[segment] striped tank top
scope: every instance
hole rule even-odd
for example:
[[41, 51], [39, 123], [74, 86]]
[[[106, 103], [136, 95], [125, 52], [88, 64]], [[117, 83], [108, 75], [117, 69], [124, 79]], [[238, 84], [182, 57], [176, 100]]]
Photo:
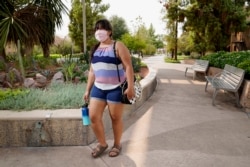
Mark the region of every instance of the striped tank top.
[[[95, 81], [94, 83], [97, 88], [104, 90], [108, 90], [113, 89], [117, 87], [123, 82], [125, 81], [125, 73], [121, 60], [115, 56], [113, 46], [113, 44], [110, 45], [106, 47], [98, 47], [94, 53], [92, 58], [91, 63], [95, 77]], [[120, 83], [119, 80], [117, 70], [117, 63], [118, 65], [118, 70], [120, 77]]]

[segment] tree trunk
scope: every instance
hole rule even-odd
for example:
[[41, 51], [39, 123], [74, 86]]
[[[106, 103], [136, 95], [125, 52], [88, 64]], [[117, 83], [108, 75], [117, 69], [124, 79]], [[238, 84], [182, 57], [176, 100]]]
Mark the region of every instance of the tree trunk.
[[171, 59], [174, 59], [174, 49], [172, 49], [171, 52]]
[[0, 50], [0, 58], [2, 61], [2, 58], [5, 62], [7, 59], [6, 54], [4, 48], [1, 52]]
[[47, 58], [50, 56], [50, 52], [49, 47], [47, 44], [46, 46], [42, 46], [43, 52], [43, 56]]

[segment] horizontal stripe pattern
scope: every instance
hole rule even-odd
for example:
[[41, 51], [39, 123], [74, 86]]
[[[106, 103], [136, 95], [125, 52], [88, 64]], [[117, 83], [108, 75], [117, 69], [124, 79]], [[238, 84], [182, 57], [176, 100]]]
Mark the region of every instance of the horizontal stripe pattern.
[[[104, 84], [109, 84], [118, 85], [119, 87], [120, 83], [117, 76], [115, 77], [97, 77], [96, 82]], [[122, 77], [121, 76], [121, 81], [123, 78], [123, 80], [126, 78]]]
[[[105, 63], [100, 62], [98, 63], [92, 64], [92, 66], [96, 71], [104, 69], [103, 68], [103, 66], [105, 66], [105, 70], [117, 70], [117, 65], [115, 64], [108, 64], [108, 65]], [[118, 69], [123, 69], [123, 65], [121, 64], [119, 64], [118, 67]]]
[[[125, 79], [125, 73], [121, 60], [116, 57], [115, 56], [113, 48], [113, 43], [109, 46], [104, 48], [98, 48], [95, 52], [91, 61], [93, 70], [95, 75], [95, 85], [99, 88], [105, 90], [112, 89], [120, 85]], [[117, 63], [118, 65], [118, 69], [120, 77], [120, 83], [119, 80], [117, 70]]]
[[117, 64], [115, 63], [120, 64], [117, 58], [113, 57], [112, 58], [110, 57], [106, 57], [108, 56], [104, 57], [95, 56], [92, 58], [92, 62], [93, 64], [101, 62], [104, 63], [113, 64]]
[[[101, 77], [117, 77], [118, 79], [118, 74], [117, 70], [97, 70], [99, 71], [95, 71], [95, 76], [96, 78]], [[123, 74], [124, 71], [123, 70], [119, 70], [119, 74], [120, 76], [125, 74]]]

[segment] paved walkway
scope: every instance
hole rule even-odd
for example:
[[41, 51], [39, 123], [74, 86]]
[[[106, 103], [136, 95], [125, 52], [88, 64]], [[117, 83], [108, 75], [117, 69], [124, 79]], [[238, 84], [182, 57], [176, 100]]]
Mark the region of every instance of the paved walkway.
[[[231, 94], [219, 94], [216, 102], [217, 106], [212, 106], [212, 89], [208, 86], [208, 92], [204, 92], [205, 84], [204, 80], [192, 80], [192, 74], [188, 72], [188, 77], [183, 76], [186, 65], [180, 64], [168, 64], [163, 62], [163, 56], [156, 56], [144, 59], [150, 68], [157, 70], [157, 76], [158, 84], [155, 92], [147, 102], [132, 115], [130, 119], [125, 120], [125, 127], [122, 140], [123, 150], [121, 155], [116, 158], [109, 158], [107, 151], [100, 158], [94, 159], [90, 157], [91, 148], [94, 147], [95, 143], [89, 146], [65, 147], [12, 148], [0, 148], [0, 167], [78, 167], [82, 166], [99, 167], [150, 167], [154, 166], [161, 167], [250, 167], [250, 120], [246, 113], [235, 107], [235, 100]], [[107, 136], [108, 143], [111, 147], [113, 141], [111, 131]]]

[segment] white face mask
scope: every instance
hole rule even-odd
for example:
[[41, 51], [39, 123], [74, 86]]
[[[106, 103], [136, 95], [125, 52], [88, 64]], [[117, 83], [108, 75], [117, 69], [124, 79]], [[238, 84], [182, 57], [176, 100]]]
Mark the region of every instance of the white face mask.
[[95, 32], [95, 36], [96, 40], [100, 41], [98, 42], [103, 42], [107, 40], [109, 36], [108, 35], [108, 31], [104, 30], [98, 30]]

